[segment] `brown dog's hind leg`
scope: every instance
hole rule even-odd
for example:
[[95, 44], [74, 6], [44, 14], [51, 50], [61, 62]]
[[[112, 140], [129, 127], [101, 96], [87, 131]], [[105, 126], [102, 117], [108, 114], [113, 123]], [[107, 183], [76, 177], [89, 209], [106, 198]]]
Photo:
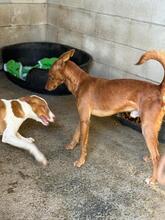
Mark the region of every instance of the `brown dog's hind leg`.
[[65, 146], [66, 149], [70, 150], [74, 149], [79, 142], [80, 138], [80, 122], [76, 128], [75, 132], [72, 139], [70, 143]]
[[160, 111], [159, 113], [155, 111], [154, 112], [152, 116], [152, 112], [146, 112], [146, 113], [142, 118], [142, 132], [146, 142], [147, 146], [149, 150], [153, 166], [153, 172], [151, 177], [146, 180], [147, 183], [149, 184], [153, 184], [157, 181], [157, 177], [158, 165], [160, 157], [158, 149], [158, 134], [161, 124], [163, 116], [163, 113], [162, 115]]
[[157, 178], [157, 170], [160, 157], [158, 150], [158, 147], [157, 136], [154, 131], [150, 129], [153, 129], [149, 127], [145, 127], [144, 129], [143, 127], [143, 134], [148, 148], [150, 153], [153, 166], [153, 171], [152, 176], [148, 179], [146, 179], [146, 182], [149, 184], [154, 184], [156, 182]]
[[85, 163], [87, 155], [87, 145], [88, 141], [89, 127], [89, 121], [81, 121], [80, 124], [80, 130], [81, 136], [80, 138], [81, 152], [79, 160], [78, 160], [74, 162], [74, 166], [79, 167], [80, 167]]
[[158, 168], [158, 181], [160, 184], [165, 185], [165, 171], [164, 173], [165, 167], [165, 155], [163, 155], [160, 161]]

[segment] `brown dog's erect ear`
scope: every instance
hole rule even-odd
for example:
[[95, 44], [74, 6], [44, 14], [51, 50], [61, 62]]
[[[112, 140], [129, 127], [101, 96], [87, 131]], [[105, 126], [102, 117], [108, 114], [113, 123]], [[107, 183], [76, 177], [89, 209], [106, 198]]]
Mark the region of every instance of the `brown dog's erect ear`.
[[74, 55], [75, 51], [75, 49], [72, 49], [68, 51], [63, 54], [59, 57], [59, 60], [62, 60], [64, 62], [68, 61], [70, 58], [71, 57]]

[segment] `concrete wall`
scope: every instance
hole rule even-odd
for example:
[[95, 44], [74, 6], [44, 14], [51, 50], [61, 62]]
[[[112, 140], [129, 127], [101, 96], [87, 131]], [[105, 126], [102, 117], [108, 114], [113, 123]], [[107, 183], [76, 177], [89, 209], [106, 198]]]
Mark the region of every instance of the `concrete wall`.
[[138, 76], [157, 81], [162, 80], [163, 72], [160, 65], [155, 62], [150, 62], [139, 67], [134, 65], [145, 50], [154, 49], [165, 49], [165, 1], [159, 0], [96, 0], [98, 1], [90, 0], [48, 0], [48, 24], [47, 39], [51, 41], [57, 41], [63, 43], [72, 45], [76, 47], [84, 49], [94, 56], [94, 63], [91, 71], [96, 75], [101, 75], [105, 77], [134, 77]]
[[46, 0], [0, 0], [0, 47], [10, 44], [19, 42], [32, 41], [40, 41], [45, 40], [46, 36], [47, 20], [47, 7]]
[[39, 41], [46, 40], [59, 42], [83, 49], [89, 52], [94, 58], [94, 60], [91, 71], [93, 74], [109, 78], [126, 77], [142, 77], [156, 81], [162, 80], [163, 72], [160, 65], [155, 62], [150, 62], [140, 67], [134, 65], [144, 51], [151, 49], [165, 49], [165, 18], [164, 14], [165, 8], [165, 1], [159, 0], [97, 0], [98, 1], [90, 0], [0, 0], [0, 47], [8, 44], [26, 41]]

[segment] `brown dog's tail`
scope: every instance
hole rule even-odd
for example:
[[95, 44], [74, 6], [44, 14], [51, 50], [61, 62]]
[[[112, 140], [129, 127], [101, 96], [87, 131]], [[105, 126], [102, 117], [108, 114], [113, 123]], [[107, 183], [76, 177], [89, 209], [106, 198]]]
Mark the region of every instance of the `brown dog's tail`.
[[[161, 63], [164, 69], [165, 72], [165, 52], [161, 51], [157, 51], [153, 50], [154, 51], [148, 51], [143, 54], [140, 59], [136, 64], [137, 65], [138, 65], [142, 64], [151, 59], [155, 60]], [[161, 83], [161, 86], [164, 87], [165, 87], [165, 74], [164, 77]]]

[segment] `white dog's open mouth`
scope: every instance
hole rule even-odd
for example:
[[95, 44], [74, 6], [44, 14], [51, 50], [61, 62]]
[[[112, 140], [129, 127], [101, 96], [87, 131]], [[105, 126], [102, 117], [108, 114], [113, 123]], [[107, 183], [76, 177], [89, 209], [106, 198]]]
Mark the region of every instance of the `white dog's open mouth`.
[[49, 124], [49, 118], [47, 116], [41, 115], [43, 116], [40, 116], [41, 121], [42, 119], [42, 124], [46, 126], [50, 125]]

